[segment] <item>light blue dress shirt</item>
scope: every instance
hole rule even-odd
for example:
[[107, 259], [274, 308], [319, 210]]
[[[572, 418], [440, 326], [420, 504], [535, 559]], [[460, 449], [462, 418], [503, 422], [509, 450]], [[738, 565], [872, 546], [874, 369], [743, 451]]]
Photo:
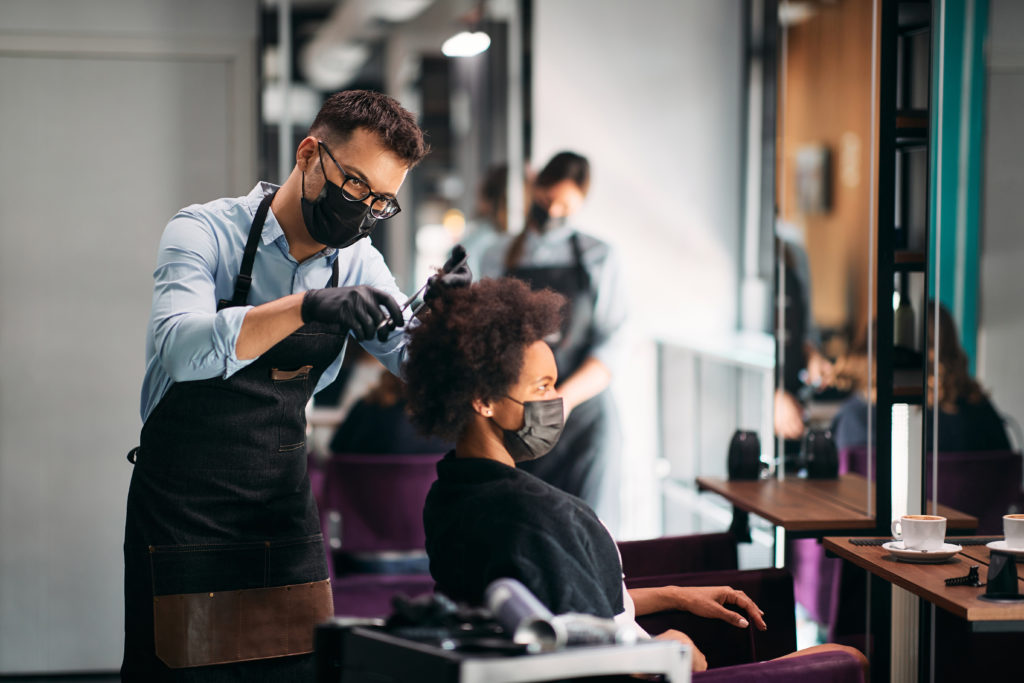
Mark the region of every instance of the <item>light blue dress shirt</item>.
[[[239, 360], [234, 351], [245, 313], [255, 306], [292, 294], [328, 286], [334, 261], [338, 260], [339, 286], [369, 285], [389, 293], [400, 305], [406, 300], [381, 256], [367, 237], [342, 250], [328, 248], [299, 264], [290, 254], [287, 239], [272, 210], [268, 212], [254, 263], [248, 305], [217, 310], [217, 300], [232, 298], [248, 234], [256, 211], [265, 194], [277, 187], [262, 181], [247, 196], [221, 199], [181, 209], [168, 223], [161, 238], [154, 280], [152, 311], [146, 339], [146, 369], [141, 394], [140, 413], [144, 422], [174, 382], [230, 377], [255, 359]], [[397, 375], [400, 371], [407, 338], [400, 330], [383, 342], [362, 342], [363, 347]], [[321, 376], [316, 392], [335, 381], [345, 349]]]
[[[613, 374], [620, 368], [627, 345], [626, 330], [628, 299], [621, 267], [614, 251], [608, 243], [579, 231], [570, 224], [541, 234], [531, 231], [526, 235], [520, 266], [529, 267], [572, 266], [575, 262], [570, 238], [574, 232], [579, 235], [582, 265], [590, 277], [593, 290], [596, 294], [593, 324], [593, 345], [589, 355], [601, 361]], [[504, 235], [499, 242], [485, 251], [480, 259], [479, 277], [501, 278], [506, 274], [505, 257], [513, 237]]]

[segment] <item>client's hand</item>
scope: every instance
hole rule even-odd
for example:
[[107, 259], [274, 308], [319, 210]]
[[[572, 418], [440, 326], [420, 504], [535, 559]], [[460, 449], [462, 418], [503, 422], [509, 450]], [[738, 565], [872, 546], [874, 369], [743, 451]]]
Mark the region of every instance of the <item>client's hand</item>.
[[763, 618], [763, 611], [742, 591], [726, 586], [715, 586], [711, 587], [678, 587], [680, 608], [701, 617], [720, 619], [741, 628], [746, 628], [749, 624], [742, 616], [723, 606], [730, 604], [736, 605], [746, 611], [757, 628], [763, 631], [767, 628]]
[[680, 642], [689, 645], [692, 653], [691, 660], [691, 665], [692, 671], [697, 672], [706, 670], [708, 665], [705, 657], [688, 636], [680, 631], [670, 629], [654, 637], [655, 640], [670, 640]]

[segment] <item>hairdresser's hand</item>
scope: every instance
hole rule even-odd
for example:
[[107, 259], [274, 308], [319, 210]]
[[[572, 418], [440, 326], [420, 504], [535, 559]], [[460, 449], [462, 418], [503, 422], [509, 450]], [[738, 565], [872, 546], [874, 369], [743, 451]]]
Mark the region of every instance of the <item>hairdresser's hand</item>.
[[792, 440], [798, 439], [803, 435], [804, 427], [803, 408], [797, 399], [789, 392], [779, 389], [775, 391], [774, 410], [774, 425], [776, 435]]
[[[366, 285], [348, 287], [332, 287], [307, 291], [303, 299], [301, 309], [302, 318], [304, 322], [316, 321], [330, 324], [339, 324], [349, 329], [354, 337], [360, 341], [370, 340], [376, 335], [382, 340], [396, 327], [404, 325], [404, 319], [401, 309], [394, 299], [386, 292]], [[378, 332], [377, 328], [386, 318], [389, 322]]]
[[749, 627], [748, 620], [741, 615], [725, 607], [725, 605], [736, 605], [745, 611], [758, 629], [763, 631], [767, 628], [763, 618], [763, 612], [743, 591], [734, 589], [728, 586], [713, 586], [709, 587], [679, 587], [678, 601], [681, 609], [702, 617], [720, 619], [741, 628]]
[[654, 637], [655, 640], [666, 640], [679, 642], [689, 645], [691, 649], [691, 668], [693, 672], [705, 671], [708, 667], [706, 659], [703, 654], [686, 634], [674, 629], [670, 629]]
[[465, 248], [461, 245], [456, 245], [452, 250], [450, 256], [438, 274], [432, 276], [428, 279], [424, 300], [429, 304], [445, 290], [449, 289], [470, 286], [473, 276], [467, 261]]
[[819, 391], [831, 386], [835, 380], [836, 376], [835, 366], [822, 354], [812, 347], [807, 351], [807, 380], [809, 384]]

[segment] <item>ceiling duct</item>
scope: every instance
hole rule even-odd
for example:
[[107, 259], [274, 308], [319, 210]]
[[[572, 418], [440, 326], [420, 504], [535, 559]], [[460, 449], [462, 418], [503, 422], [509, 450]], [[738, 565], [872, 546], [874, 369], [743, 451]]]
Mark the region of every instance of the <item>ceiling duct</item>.
[[300, 63], [305, 78], [315, 88], [325, 91], [339, 90], [355, 79], [371, 53], [370, 43], [384, 33], [388, 25], [408, 21], [422, 13], [435, 0], [346, 0], [339, 3], [313, 37], [301, 50]]

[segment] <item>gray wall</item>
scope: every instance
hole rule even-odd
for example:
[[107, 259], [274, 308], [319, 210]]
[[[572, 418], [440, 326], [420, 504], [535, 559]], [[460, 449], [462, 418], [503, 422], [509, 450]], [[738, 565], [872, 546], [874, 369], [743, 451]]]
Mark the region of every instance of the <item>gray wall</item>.
[[170, 215], [185, 204], [245, 193], [255, 181], [256, 0], [5, 0], [0, 7], [0, 347], [0, 527], [0, 673], [117, 669], [123, 639], [122, 544], [125, 500], [131, 469], [123, 454], [137, 442], [139, 391], [143, 372], [144, 340], [158, 236]]
[[634, 320], [639, 329], [656, 333], [699, 335], [734, 331], [736, 323], [738, 254], [742, 180], [740, 164], [744, 129], [741, 0], [640, 0], [628, 3], [611, 0], [547, 0], [535, 3], [533, 134], [533, 163], [539, 168], [554, 152], [571, 148], [591, 157], [593, 176], [590, 197], [580, 218], [591, 232], [617, 245], [629, 264], [630, 285], [636, 300]]
[[616, 246], [626, 271], [634, 342], [613, 386], [620, 400], [626, 446], [618, 475], [624, 511], [619, 537], [651, 536], [661, 530], [654, 461], [659, 452], [657, 414], [658, 377], [654, 339], [685, 346], [712, 347], [725, 338], [718, 351], [728, 352], [737, 319], [743, 136], [742, 4], [740, 0], [641, 0], [625, 3], [614, 0], [545, 0], [534, 3], [533, 68], [533, 164], [537, 170], [557, 150], [572, 149], [590, 157], [593, 178], [589, 197], [579, 217], [581, 227]]
[[1024, 346], [1024, 280], [1021, 274], [1021, 265], [1024, 261], [1024, 222], [1021, 205], [1024, 189], [1024, 138], [1019, 125], [1024, 118], [1024, 13], [1024, 4], [1014, 0], [991, 0], [987, 97], [982, 240], [981, 248], [978, 375], [999, 410], [1008, 414], [1019, 423], [1024, 423], [1024, 366], [1021, 362], [1021, 350]]

